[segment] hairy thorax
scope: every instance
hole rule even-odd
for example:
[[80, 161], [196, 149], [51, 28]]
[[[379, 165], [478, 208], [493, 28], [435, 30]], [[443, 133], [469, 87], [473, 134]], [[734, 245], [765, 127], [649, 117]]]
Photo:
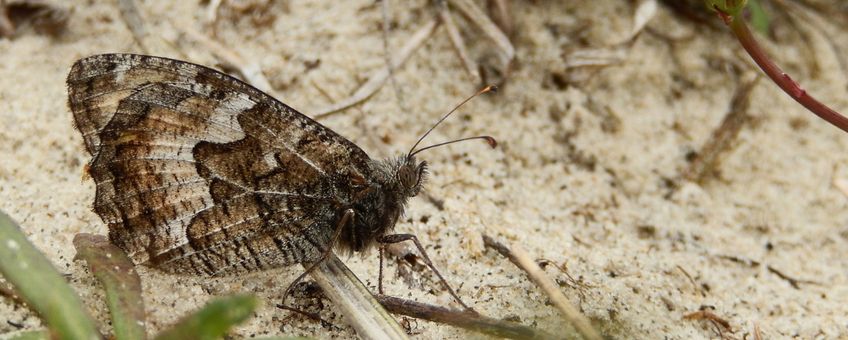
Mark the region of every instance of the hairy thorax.
[[[338, 246], [341, 251], [349, 253], [366, 250], [375, 244], [378, 238], [393, 230], [397, 222], [403, 215], [405, 206], [409, 198], [417, 194], [419, 184], [416, 180], [416, 188], [411, 188], [404, 185], [398, 175], [404, 167], [414, 161], [403, 156], [372, 162], [371, 166], [373, 173], [372, 181], [365, 186], [353, 200], [352, 208], [354, 212], [353, 222], [343, 228], [339, 237]], [[344, 212], [339, 212], [340, 219]]]

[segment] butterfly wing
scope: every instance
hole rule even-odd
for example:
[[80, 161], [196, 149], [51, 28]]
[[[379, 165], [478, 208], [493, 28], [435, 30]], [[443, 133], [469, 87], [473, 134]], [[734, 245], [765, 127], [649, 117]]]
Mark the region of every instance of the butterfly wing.
[[251, 86], [218, 71], [190, 63], [158, 57], [126, 54], [104, 54], [81, 59], [73, 65], [68, 77], [69, 104], [88, 151], [93, 157], [89, 169], [97, 188], [94, 209], [109, 226], [110, 239], [127, 252], [137, 264], [148, 264], [168, 272], [220, 275], [277, 267], [316, 259], [329, 243], [342, 207], [349, 202], [354, 191], [350, 178], [370, 178], [370, 158], [354, 144], [325, 127]]

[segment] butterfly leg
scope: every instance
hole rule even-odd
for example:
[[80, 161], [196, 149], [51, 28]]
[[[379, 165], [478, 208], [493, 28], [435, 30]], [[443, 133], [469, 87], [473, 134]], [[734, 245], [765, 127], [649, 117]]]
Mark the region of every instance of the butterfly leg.
[[383, 284], [382, 286], [383, 272], [384, 253], [385, 251], [385, 243], [381, 243], [378, 249], [379, 249], [379, 263], [378, 286], [378, 292], [380, 295], [384, 295]]
[[415, 235], [411, 234], [394, 234], [390, 235], [384, 235], [378, 238], [377, 241], [383, 244], [389, 244], [402, 242], [410, 240], [413, 242], [421, 254], [426, 265], [436, 274], [440, 281], [447, 289], [454, 299], [467, 310], [472, 311], [474, 310], [469, 307], [462, 301], [436, 268], [435, 267], [425, 251], [425, 250]]
[[355, 214], [354, 209], [346, 209], [343, 216], [338, 223], [330, 242], [327, 247], [323, 252], [319, 259], [307, 267], [305, 271], [292, 282], [285, 291], [281, 302], [277, 307], [297, 312], [312, 317], [311, 313], [309, 313], [290, 307], [285, 304], [286, 299], [295, 285], [303, 279], [307, 275], [317, 268], [317, 266], [332, 254], [332, 250], [339, 238], [342, 230], [345, 226], [352, 222]]

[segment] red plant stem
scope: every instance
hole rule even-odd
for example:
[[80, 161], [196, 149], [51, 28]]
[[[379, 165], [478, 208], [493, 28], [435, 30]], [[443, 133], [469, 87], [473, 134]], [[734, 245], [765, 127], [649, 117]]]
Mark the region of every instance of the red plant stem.
[[848, 133], [848, 118], [833, 110], [820, 102], [811, 96], [775, 64], [771, 60], [756, 41], [747, 26], [741, 18], [732, 18], [719, 10], [719, 14], [731, 28], [743, 47], [759, 66], [781, 89], [806, 108], [821, 118]]

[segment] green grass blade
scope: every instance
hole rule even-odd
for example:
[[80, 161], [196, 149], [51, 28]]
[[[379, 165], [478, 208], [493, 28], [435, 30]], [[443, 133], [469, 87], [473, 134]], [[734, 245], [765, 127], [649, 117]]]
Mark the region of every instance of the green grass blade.
[[42, 317], [55, 338], [66, 339], [100, 339], [99, 334], [93, 320], [86, 312], [79, 298], [61, 275], [56, 270], [47, 258], [41, 253], [27, 240], [25, 235], [11, 218], [4, 213], [0, 211], [0, 272], [13, 286], [30, 307]]
[[145, 315], [141, 291], [141, 282], [132, 262], [122, 250], [110, 243], [106, 236], [82, 233], [75, 236], [73, 242], [77, 252], [77, 258], [85, 260], [94, 276], [99, 280], [105, 289], [107, 305], [110, 311], [115, 338], [119, 340], [138, 340], [146, 338], [144, 325]]
[[191, 339], [206, 340], [219, 339], [228, 332], [231, 327], [249, 318], [260, 302], [253, 295], [236, 295], [229, 297], [219, 298], [209, 303], [200, 310], [185, 317], [170, 329], [164, 331], [157, 336], [156, 340], [168, 340]]

